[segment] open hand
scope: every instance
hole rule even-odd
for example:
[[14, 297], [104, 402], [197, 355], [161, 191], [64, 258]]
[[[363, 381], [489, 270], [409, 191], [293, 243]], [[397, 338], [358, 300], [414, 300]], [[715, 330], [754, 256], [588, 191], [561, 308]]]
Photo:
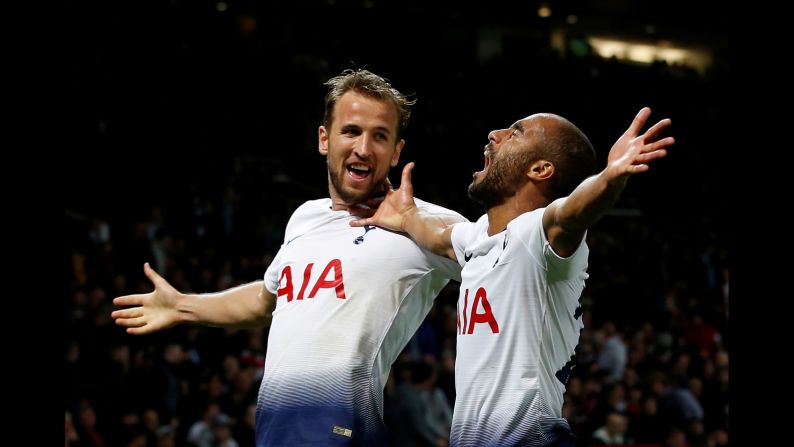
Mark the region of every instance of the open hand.
[[127, 333], [134, 334], [146, 334], [175, 326], [179, 321], [179, 314], [176, 308], [177, 300], [181, 294], [151, 268], [149, 264], [144, 263], [144, 273], [155, 286], [155, 290], [147, 294], [135, 294], [118, 297], [113, 300], [113, 304], [119, 306], [137, 306], [131, 308], [113, 311], [111, 316], [117, 324], [127, 328]]
[[675, 143], [674, 137], [666, 137], [658, 140], [660, 133], [671, 124], [671, 120], [667, 118], [659, 121], [641, 135], [639, 133], [650, 115], [652, 109], [645, 107], [640, 110], [627, 130], [615, 143], [609, 152], [607, 169], [611, 178], [625, 181], [630, 175], [647, 171], [649, 168], [648, 163], [663, 157], [667, 155], [667, 148]]
[[413, 189], [411, 181], [411, 172], [415, 164], [411, 161], [403, 168], [400, 188], [397, 190], [389, 189], [384, 197], [377, 206], [377, 210], [367, 218], [367, 213], [354, 212], [354, 214], [363, 218], [356, 220], [350, 222], [350, 225], [356, 227], [362, 227], [366, 225], [374, 225], [394, 231], [405, 231], [405, 216], [417, 210], [413, 195]]

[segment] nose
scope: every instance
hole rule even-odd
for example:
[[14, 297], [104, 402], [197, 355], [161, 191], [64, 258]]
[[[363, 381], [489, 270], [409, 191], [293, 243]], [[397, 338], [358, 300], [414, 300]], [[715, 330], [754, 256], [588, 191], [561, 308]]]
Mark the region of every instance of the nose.
[[373, 142], [372, 137], [366, 133], [361, 135], [361, 136], [354, 150], [354, 153], [361, 158], [364, 159], [368, 158], [372, 152], [372, 146]]
[[491, 131], [488, 135], [489, 142], [496, 144], [498, 144], [501, 140], [501, 136], [503, 132], [504, 128], [500, 130], [495, 130]]

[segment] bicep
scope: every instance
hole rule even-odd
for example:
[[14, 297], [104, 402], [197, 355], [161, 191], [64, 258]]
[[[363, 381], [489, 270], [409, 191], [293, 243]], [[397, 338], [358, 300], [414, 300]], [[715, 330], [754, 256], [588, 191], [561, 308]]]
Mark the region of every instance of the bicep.
[[257, 297], [257, 306], [259, 310], [258, 315], [262, 318], [269, 322], [272, 317], [272, 314], [275, 309], [276, 305], [276, 301], [277, 297], [267, 289], [263, 282], [260, 292]]
[[458, 262], [457, 256], [452, 243], [452, 231], [455, 225], [450, 225], [442, 230], [439, 238], [440, 246], [440, 250], [437, 250], [438, 253], [454, 261]]
[[409, 232], [419, 245], [429, 250], [437, 255], [447, 257], [457, 262], [452, 242], [451, 234], [455, 224], [465, 220], [464, 218], [447, 214], [433, 214], [423, 213], [418, 216], [418, 219], [413, 220]]
[[567, 196], [556, 200], [546, 207], [542, 218], [545, 237], [556, 254], [562, 257], [568, 257], [574, 253], [584, 237], [586, 231], [568, 231], [562, 226], [560, 217], [561, 209], [565, 204]]
[[452, 236], [452, 231], [456, 224], [467, 222], [469, 220], [458, 214], [450, 214], [442, 216], [442, 220], [446, 226], [441, 232], [439, 239], [441, 246], [441, 250], [439, 250], [442, 255], [454, 261], [458, 261], [456, 253], [453, 245]]
[[259, 296], [260, 301], [268, 307], [275, 307], [276, 299], [277, 297], [271, 292], [267, 288], [263, 283], [260, 291]]

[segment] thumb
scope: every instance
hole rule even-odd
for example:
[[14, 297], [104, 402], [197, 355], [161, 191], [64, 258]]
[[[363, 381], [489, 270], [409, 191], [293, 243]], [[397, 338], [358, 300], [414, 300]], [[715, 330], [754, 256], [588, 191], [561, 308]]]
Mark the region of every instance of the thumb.
[[414, 162], [410, 162], [403, 169], [400, 188], [405, 192], [413, 196], [413, 191], [411, 178], [411, 174], [413, 167], [414, 169], [415, 164]]
[[348, 223], [352, 227], [363, 227], [369, 225], [375, 225], [372, 218], [368, 217], [369, 218], [362, 218], [357, 220], [353, 220]]
[[144, 265], [144, 272], [145, 274], [156, 287], [160, 281], [162, 280], [162, 277], [151, 268], [149, 263], [147, 261]]
[[[356, 204], [348, 207], [348, 210], [350, 214], [358, 218], [358, 221], [365, 219], [372, 216], [376, 212], [377, 208], [377, 203], [374, 207], [368, 206], [364, 206]], [[358, 222], [356, 221], [351, 221], [351, 225], [354, 222]]]

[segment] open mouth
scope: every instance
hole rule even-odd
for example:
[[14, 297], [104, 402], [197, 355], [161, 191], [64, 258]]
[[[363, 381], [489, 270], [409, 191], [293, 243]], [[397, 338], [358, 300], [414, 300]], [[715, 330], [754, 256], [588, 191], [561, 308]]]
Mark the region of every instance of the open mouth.
[[487, 170], [490, 165], [491, 161], [491, 153], [486, 149], [483, 154], [484, 154], [484, 166], [482, 170], [480, 171], [475, 172], [472, 176], [476, 178], [479, 174], [484, 174]]
[[363, 164], [355, 163], [347, 165], [347, 171], [350, 177], [355, 180], [363, 180], [367, 178], [371, 173], [371, 168]]

